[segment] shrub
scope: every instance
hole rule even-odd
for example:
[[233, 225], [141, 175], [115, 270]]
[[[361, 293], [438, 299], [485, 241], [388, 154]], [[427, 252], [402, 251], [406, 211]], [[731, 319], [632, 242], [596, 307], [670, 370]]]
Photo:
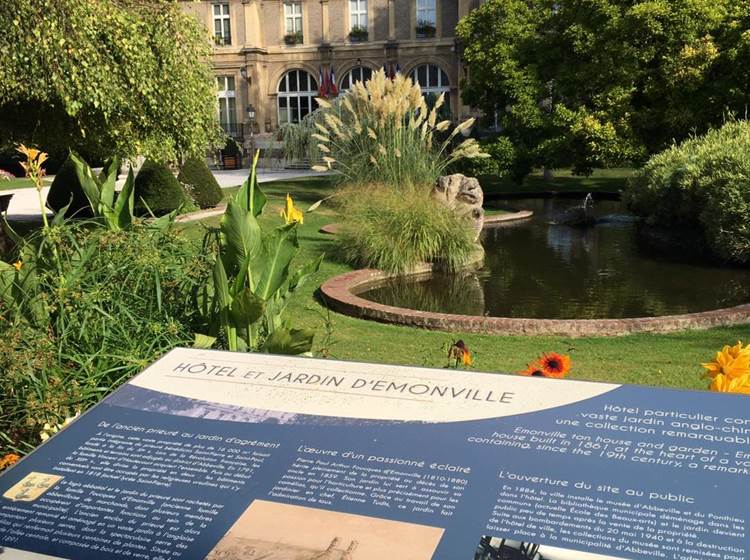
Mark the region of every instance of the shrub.
[[313, 166], [317, 170], [326, 170], [334, 165], [343, 178], [357, 184], [382, 184], [397, 188], [433, 183], [453, 163], [463, 158], [484, 157], [475, 139], [466, 139], [454, 148], [454, 139], [473, 125], [474, 119], [468, 119], [453, 129], [442, 142], [436, 142], [436, 135], [446, 131], [452, 126], [449, 120], [437, 121], [444, 102], [444, 95], [440, 96], [430, 110], [418, 84], [400, 74], [390, 80], [381, 69], [366, 83], [358, 82], [335, 103], [319, 98], [322, 124], [316, 123], [319, 133], [313, 134], [328, 166]]
[[468, 176], [477, 177], [484, 175], [494, 175], [502, 177], [511, 177], [516, 178], [519, 160], [516, 148], [508, 137], [497, 137], [480, 141], [480, 148], [490, 157], [482, 158], [463, 159], [456, 162], [451, 168], [451, 172], [460, 173]]
[[474, 235], [466, 220], [430, 196], [430, 188], [415, 185], [398, 190], [382, 185], [361, 189], [353, 187], [342, 191], [339, 197], [343, 219], [341, 232], [337, 236], [337, 243], [343, 259], [354, 265], [378, 268], [393, 273], [406, 273], [422, 262], [433, 263], [444, 270], [455, 270], [466, 264], [478, 247], [473, 240]]
[[75, 165], [70, 157], [68, 157], [58, 171], [52, 184], [49, 191], [46, 203], [47, 207], [57, 213], [70, 202], [72, 197], [72, 202], [66, 214], [72, 217], [91, 217], [92, 213], [91, 208], [82, 188], [77, 175]]
[[151, 211], [156, 216], [167, 214], [182, 207], [186, 202], [186, 195], [178, 180], [174, 176], [169, 168], [162, 164], [151, 160], [146, 160], [137, 175], [135, 183], [135, 204], [139, 213], [146, 215]]
[[625, 199], [632, 211], [646, 218], [648, 223], [671, 227], [678, 226], [698, 229], [713, 254], [722, 259], [739, 263], [750, 263], [750, 147], [750, 122], [730, 122], [720, 129], [712, 130], [703, 136], [693, 138], [653, 156], [631, 180], [625, 193]]
[[223, 196], [220, 186], [206, 164], [204, 158], [194, 157], [190, 157], [184, 163], [177, 178], [179, 182], [186, 186], [186, 189], [197, 205], [202, 209], [215, 207], [222, 200]]
[[[107, 231], [90, 222], [80, 221], [55, 226], [54, 241], [39, 242], [45, 234], [38, 233], [28, 239], [26, 247], [15, 256], [22, 264], [17, 279], [26, 271], [34, 275], [24, 283], [37, 289], [28, 291], [29, 305], [0, 298], [0, 336], [5, 342], [0, 368], [4, 373], [0, 378], [0, 452], [6, 447], [25, 451], [39, 443], [39, 434], [45, 424], [54, 425], [94, 404], [163, 353], [178, 345], [190, 345], [197, 311], [192, 295], [211, 273], [205, 258], [192, 243], [172, 232], [141, 226], [125, 231]], [[34, 308], [34, 302], [42, 303], [38, 319], [25, 310]], [[52, 260], [49, 247], [54, 242], [58, 258]]]

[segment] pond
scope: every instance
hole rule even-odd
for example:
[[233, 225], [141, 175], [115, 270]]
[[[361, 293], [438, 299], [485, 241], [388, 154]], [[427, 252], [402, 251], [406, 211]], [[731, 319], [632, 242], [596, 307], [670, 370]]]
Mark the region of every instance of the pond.
[[451, 275], [435, 274], [427, 278], [404, 278], [359, 294], [363, 298], [383, 304], [425, 311], [483, 316], [570, 319], [647, 317], [698, 312], [750, 303], [750, 269], [697, 264], [650, 254], [638, 243], [637, 224], [619, 201], [596, 201], [591, 208], [597, 225], [583, 227], [555, 224], [564, 213], [581, 204], [580, 200], [548, 198], [513, 200], [513, 207], [532, 210], [536, 213], [532, 219], [484, 229], [482, 240], [486, 255], [483, 268]]

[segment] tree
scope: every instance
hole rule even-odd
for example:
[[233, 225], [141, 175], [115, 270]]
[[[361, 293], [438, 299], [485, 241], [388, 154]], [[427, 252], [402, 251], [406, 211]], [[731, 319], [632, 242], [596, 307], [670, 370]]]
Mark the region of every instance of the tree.
[[211, 47], [206, 29], [200, 22], [180, 9], [177, 0], [16, 0], [0, 3], [0, 136], [6, 143], [22, 141], [39, 145], [54, 153], [69, 148], [100, 156], [144, 154], [161, 160], [176, 159], [184, 155], [201, 153], [219, 139], [215, 107], [215, 83], [210, 64]]
[[458, 33], [465, 43], [464, 57], [470, 66], [470, 77], [464, 88], [464, 100], [491, 115], [496, 111], [507, 136], [533, 154], [536, 164], [571, 165], [579, 172], [590, 172], [593, 166], [606, 166], [641, 160], [674, 142], [723, 122], [728, 114], [745, 115], [750, 98], [750, 72], [742, 60], [750, 58], [750, 3], [729, 0], [498, 0], [490, 0], [459, 23]]

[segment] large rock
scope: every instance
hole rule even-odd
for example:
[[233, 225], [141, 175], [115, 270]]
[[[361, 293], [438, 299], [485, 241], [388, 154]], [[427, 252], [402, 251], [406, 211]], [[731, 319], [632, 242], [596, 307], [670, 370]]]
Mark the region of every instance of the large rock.
[[477, 179], [472, 177], [467, 177], [461, 174], [453, 174], [439, 177], [433, 189], [432, 196], [454, 210], [458, 215], [466, 217], [472, 224], [475, 234], [475, 241], [478, 237], [483, 227], [484, 218], [483, 201], [483, 191]]

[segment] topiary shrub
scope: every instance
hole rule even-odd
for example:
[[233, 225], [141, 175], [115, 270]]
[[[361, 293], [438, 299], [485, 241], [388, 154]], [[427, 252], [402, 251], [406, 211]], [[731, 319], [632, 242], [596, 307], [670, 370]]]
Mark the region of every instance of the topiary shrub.
[[72, 202], [66, 213], [68, 217], [88, 218], [93, 216], [89, 202], [85, 195], [78, 179], [74, 165], [69, 156], [58, 170], [49, 191], [46, 202], [46, 206], [55, 212], [59, 212], [63, 208], [70, 202], [72, 196]]
[[692, 138], [652, 157], [630, 181], [623, 197], [632, 211], [646, 218], [646, 223], [665, 227], [696, 229], [714, 255], [722, 260], [750, 265], [750, 122], [729, 122], [720, 129], [710, 131], [704, 136]]
[[202, 209], [215, 207], [222, 200], [223, 196], [220, 186], [206, 164], [203, 158], [195, 157], [190, 157], [184, 163], [177, 178], [179, 182], [185, 186], [188, 193], [198, 206]]
[[162, 164], [151, 160], [146, 160], [140, 170], [135, 181], [135, 203], [136, 211], [142, 215], [149, 215], [149, 210], [156, 216], [167, 214], [183, 206], [187, 201], [186, 193], [169, 168]]

